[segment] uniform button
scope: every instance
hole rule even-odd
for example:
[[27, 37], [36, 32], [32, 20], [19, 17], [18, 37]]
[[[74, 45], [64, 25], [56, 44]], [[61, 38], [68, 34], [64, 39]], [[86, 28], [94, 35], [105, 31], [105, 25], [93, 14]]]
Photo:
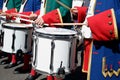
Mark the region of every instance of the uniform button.
[[108, 17], [111, 17], [111, 14], [108, 14]]
[[113, 32], [111, 29], [109, 32], [112, 36]]
[[113, 25], [112, 24], [111, 20], [110, 22], [108, 22], [109, 25]]

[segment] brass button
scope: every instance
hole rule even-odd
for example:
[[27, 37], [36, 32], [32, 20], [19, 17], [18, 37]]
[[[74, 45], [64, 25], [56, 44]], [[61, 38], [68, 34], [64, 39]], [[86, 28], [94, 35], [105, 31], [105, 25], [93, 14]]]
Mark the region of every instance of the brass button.
[[112, 36], [113, 32], [111, 29], [109, 32]]
[[113, 25], [112, 24], [111, 20], [110, 22], [108, 22], [109, 25]]
[[111, 17], [111, 14], [108, 14], [108, 17]]

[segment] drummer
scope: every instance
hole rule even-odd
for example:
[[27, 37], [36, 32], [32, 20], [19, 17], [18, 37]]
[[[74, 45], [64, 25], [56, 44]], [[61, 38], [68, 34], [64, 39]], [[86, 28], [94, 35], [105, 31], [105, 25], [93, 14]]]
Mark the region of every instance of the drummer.
[[[32, 10], [29, 10], [27, 7], [26, 9], [26, 13], [24, 9], [23, 11], [24, 5], [25, 2], [26, 4], [27, 0], [22, 0], [22, 3], [21, 0], [17, 2], [21, 3], [19, 4], [13, 5], [13, 7], [14, 8], [12, 8], [8, 10], [1, 13], [1, 15], [6, 16], [7, 20], [13, 20], [19, 22], [21, 21], [16, 20], [15, 16], [16, 17], [18, 16], [14, 14], [12, 13], [16, 13], [17, 14], [18, 11], [20, 14], [29, 15], [32, 13]], [[23, 61], [18, 61], [17, 57], [13, 52], [12, 54], [8, 54], [8, 60], [6, 61], [2, 61], [1, 64], [4, 64], [10, 62], [10, 64], [8, 64], [8, 65], [4, 67], [6, 69], [11, 68], [21, 63]], [[18, 73], [20, 72], [19, 71], [23, 72], [24, 72], [28, 71], [29, 67], [29, 63], [30, 55], [25, 54], [26, 56], [25, 57], [27, 58], [23, 58], [27, 60], [24, 60], [24, 62], [25, 63], [23, 67], [24, 68], [19, 69], [20, 70], [18, 71], [18, 68], [17, 71], [16, 69], [14, 73]], [[9, 5], [8, 6], [9, 9], [9, 6], [12, 7], [10, 5], [14, 3], [15, 2], [11, 3], [13, 2], [10, 0], [8, 0], [8, 4], [6, 1], [4, 4]], [[28, 23], [29, 22], [25, 22], [24, 20], [24, 23]], [[19, 8], [17, 10], [16, 12], [16, 10], [16, 8]], [[23, 7], [22, 5], [23, 3]], [[4, 6], [5, 9], [5, 5]], [[14, 6], [15, 7], [16, 7], [15, 9]], [[31, 9], [33, 8], [29, 8]], [[23, 16], [22, 18], [24, 18]], [[23, 20], [22, 22], [23, 24]]]
[[[19, 10], [19, 14], [29, 15], [33, 12], [34, 12], [39, 9], [40, 9], [40, 0], [36, 1], [38, 0], [34, 1], [36, 0], [22, 0], [20, 9]], [[29, 54], [25, 54], [24, 57], [24, 63], [23, 67], [18, 68], [14, 70], [14, 73], [25, 73], [29, 71], [30, 69], [29, 63], [31, 55]], [[11, 10], [13, 9], [11, 9], [5, 12], [8, 12], [3, 14], [4, 15], [8, 17], [8, 19], [14, 18], [15, 20], [16, 18], [13, 17], [17, 17], [17, 13], [13, 15], [12, 13], [15, 13], [10, 11]], [[12, 57], [13, 55], [12, 59], [14, 62], [13, 66], [12, 64], [5, 66], [5, 68], [10, 68], [14, 67], [17, 63], [16, 64], [17, 60], [17, 56], [16, 55], [12, 53]], [[23, 21], [20, 22], [23, 23], [27, 24], [29, 22]], [[27, 18], [25, 17], [20, 17], [23, 18]], [[33, 3], [38, 2], [35, 4]], [[19, 22], [21, 21], [16, 20]], [[35, 6], [30, 6], [33, 5]], [[11, 13], [8, 13], [9, 12]]]
[[[3, 3], [2, 11], [1, 15], [4, 16], [6, 16], [7, 20], [9, 16], [10, 17], [12, 16], [10, 15], [9, 14], [9, 13], [14, 12], [15, 14], [18, 10], [19, 11], [21, 4], [21, 0], [14, 0], [16, 1], [10, 0], [4, 0]], [[17, 62], [15, 58], [15, 54], [6, 54], [8, 55], [8, 59], [6, 60], [1, 61], [1, 65], [2, 64], [10, 63], [8, 65], [3, 68], [7, 69], [5, 68], [10, 68], [16, 66], [17, 64]], [[10, 19], [10, 18], [9, 17], [9, 19]]]
[[[37, 13], [36, 11], [40, 9], [40, 0], [26, 0], [26, 2], [24, 3], [24, 7], [22, 7], [20, 8], [20, 14], [29, 15], [33, 13]], [[25, 53], [23, 58], [24, 58], [24, 65], [22, 67], [17, 68], [14, 70], [14, 73], [18, 74], [18, 73], [26, 73], [30, 71], [31, 68], [29, 64], [31, 57], [32, 54], [31, 53], [26, 53], [26, 54]], [[21, 23], [24, 23], [27, 24], [28, 22], [25, 21], [22, 21]], [[33, 12], [31, 13], [31, 12]]]
[[[40, 14], [34, 14], [30, 15], [30, 18], [33, 20], [35, 20], [35, 25], [36, 23], [39, 27], [43, 27], [44, 23], [48, 24], [50, 25], [48, 26], [55, 27], [62, 27], [60, 26], [52, 26], [49, 24], [53, 23], [64, 23], [71, 22], [71, 17], [69, 9], [69, 7], [73, 6], [72, 5], [72, 0], [61, 0], [61, 3], [63, 3], [67, 6], [60, 5], [59, 2], [58, 2], [55, 0], [42, 0], [41, 5]], [[27, 78], [26, 80], [35, 80], [36, 71], [35, 71], [33, 67], [31, 70], [31, 72]], [[66, 28], [71, 28], [71, 26], [67, 26]], [[52, 78], [50, 77], [52, 76], [48, 76], [48, 79]], [[56, 79], [56, 77], [53, 78]]]

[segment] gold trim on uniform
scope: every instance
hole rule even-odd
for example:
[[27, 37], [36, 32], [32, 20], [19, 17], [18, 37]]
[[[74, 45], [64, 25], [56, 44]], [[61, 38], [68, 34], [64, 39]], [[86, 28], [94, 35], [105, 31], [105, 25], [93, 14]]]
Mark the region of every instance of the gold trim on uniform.
[[93, 40], [92, 40], [90, 45], [91, 45], [90, 49], [91, 47], [90, 51], [90, 55], [89, 60], [88, 69], [87, 80], [90, 80], [90, 76], [91, 66], [92, 56], [92, 52]]
[[111, 9], [113, 21], [114, 28], [115, 38], [118, 39], [118, 35], [117, 26], [115, 14], [113, 9]]
[[61, 23], [63, 23], [62, 17], [59, 9], [57, 9], [60, 20]]
[[108, 77], [106, 76], [112, 77], [113, 75], [118, 76], [120, 75], [120, 68], [116, 71], [111, 68], [109, 72], [108, 69], [106, 67], [106, 57], [103, 57], [102, 62], [102, 73], [105, 78]]

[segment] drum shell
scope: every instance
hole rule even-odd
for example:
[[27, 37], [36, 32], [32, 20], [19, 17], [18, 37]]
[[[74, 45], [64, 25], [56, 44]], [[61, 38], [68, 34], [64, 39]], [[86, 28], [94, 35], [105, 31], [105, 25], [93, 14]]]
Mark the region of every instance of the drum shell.
[[[46, 34], [39, 32], [35, 32], [33, 35], [33, 59], [32, 64], [35, 69], [36, 70], [41, 73], [44, 74], [57, 74], [59, 67], [60, 69], [61, 61], [62, 63], [62, 68], [63, 66], [66, 74], [71, 72], [71, 70], [74, 70], [76, 66], [75, 67], [75, 62], [76, 46], [76, 39], [75, 35], [58, 35], [50, 34]], [[51, 62], [50, 64], [51, 57], [51, 53], [52, 47], [51, 42], [54, 42], [55, 46], [53, 52], [54, 55], [52, 56], [53, 58], [53, 70], [50, 69]]]
[[2, 43], [2, 41], [1, 43], [3, 29], [2, 26], [3, 23], [6, 23], [6, 17], [4, 16], [0, 16], [0, 48]]
[[[27, 53], [31, 51], [32, 49], [32, 34], [33, 30], [31, 26], [31, 28], [29, 27], [23, 27], [25, 28], [19, 27], [15, 27], [15, 24], [13, 27], [9, 26], [7, 26], [3, 25], [3, 30], [4, 34], [3, 41], [3, 47], [2, 45], [1, 49], [3, 52], [12, 53], [17, 53], [18, 50], [20, 50], [24, 53]], [[13, 35], [15, 35], [15, 37], [14, 42], [13, 39]], [[12, 44], [14, 48], [13, 50], [12, 46]], [[13, 41], [14, 43], [14, 45], [13, 45]], [[24, 47], [27, 46], [26, 48]]]

